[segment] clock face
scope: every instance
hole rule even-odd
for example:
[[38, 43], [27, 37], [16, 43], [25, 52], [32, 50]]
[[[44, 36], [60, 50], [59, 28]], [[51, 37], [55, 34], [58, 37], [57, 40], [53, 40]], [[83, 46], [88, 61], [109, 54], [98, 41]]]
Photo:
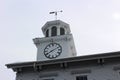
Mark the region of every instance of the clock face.
[[62, 46], [61, 48], [60, 44], [56, 43], [51, 43], [49, 44], [45, 47], [44, 52], [45, 57], [49, 58], [50, 59], [56, 58], [56, 57], [60, 56], [60, 55], [62, 51]]

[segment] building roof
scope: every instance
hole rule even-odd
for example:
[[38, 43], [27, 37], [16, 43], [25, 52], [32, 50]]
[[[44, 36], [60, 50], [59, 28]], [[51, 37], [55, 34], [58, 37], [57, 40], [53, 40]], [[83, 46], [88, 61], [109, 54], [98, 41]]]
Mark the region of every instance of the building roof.
[[59, 59], [50, 60], [44, 61], [36, 61], [26, 62], [16, 63], [6, 64], [7, 67], [10, 68], [14, 69], [17, 68], [29, 67], [33, 67], [37, 65], [42, 65], [40, 66], [47, 65], [45, 66], [49, 65], [54, 64], [52, 65], [64, 63], [78, 62], [82, 62], [94, 60], [103, 59], [109, 59], [116, 58], [120, 59], [120, 51], [117, 52], [113, 52], [98, 54], [90, 55], [80, 56], [67, 58]]

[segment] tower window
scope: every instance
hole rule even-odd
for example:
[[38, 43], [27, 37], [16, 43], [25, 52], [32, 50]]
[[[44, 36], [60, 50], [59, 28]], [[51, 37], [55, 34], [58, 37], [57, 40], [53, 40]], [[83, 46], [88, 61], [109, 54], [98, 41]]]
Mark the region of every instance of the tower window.
[[77, 75], [76, 80], [88, 80], [86, 75], [82, 76], [78, 76]]
[[47, 30], [46, 33], [46, 37], [50, 36], [49, 35], [49, 30]]
[[60, 35], [64, 35], [65, 33], [65, 32], [64, 28], [60, 28]]
[[57, 34], [57, 30], [56, 26], [53, 26], [51, 29], [51, 36], [56, 36]]

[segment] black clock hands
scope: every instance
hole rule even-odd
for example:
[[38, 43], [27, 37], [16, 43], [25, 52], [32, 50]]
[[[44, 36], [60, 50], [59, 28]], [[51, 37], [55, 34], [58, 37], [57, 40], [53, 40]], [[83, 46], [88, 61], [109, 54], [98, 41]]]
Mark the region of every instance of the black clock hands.
[[58, 47], [52, 50], [47, 53], [48, 54], [54, 51], [60, 47]]
[[60, 55], [62, 52], [62, 48], [60, 44], [56, 43], [51, 43], [49, 44], [45, 47], [44, 52], [45, 57], [50, 59], [57, 58], [59, 55], [60, 57]]

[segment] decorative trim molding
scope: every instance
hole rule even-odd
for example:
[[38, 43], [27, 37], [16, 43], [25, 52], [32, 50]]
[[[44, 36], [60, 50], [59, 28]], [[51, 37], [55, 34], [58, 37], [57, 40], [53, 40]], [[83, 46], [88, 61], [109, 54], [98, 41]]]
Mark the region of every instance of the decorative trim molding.
[[40, 78], [49, 77], [57, 77], [59, 75], [56, 73], [48, 73], [44, 74], [40, 74], [39, 76]]
[[61, 63], [61, 68], [67, 68], [68, 64], [67, 66], [67, 63], [63, 62], [65, 63]]
[[66, 41], [70, 41], [72, 38], [71, 34], [67, 35], [59, 36], [53, 37], [41, 38], [37, 38], [33, 39], [33, 40], [35, 44], [39, 44], [48, 42], [57, 41], [63, 41], [61, 40]]
[[71, 71], [72, 76], [73, 75], [80, 74], [88, 73], [91, 73], [91, 70], [87, 69], [83, 70], [77, 70]]
[[120, 65], [118, 66], [113, 67], [114, 72], [115, 71], [120, 70]]

